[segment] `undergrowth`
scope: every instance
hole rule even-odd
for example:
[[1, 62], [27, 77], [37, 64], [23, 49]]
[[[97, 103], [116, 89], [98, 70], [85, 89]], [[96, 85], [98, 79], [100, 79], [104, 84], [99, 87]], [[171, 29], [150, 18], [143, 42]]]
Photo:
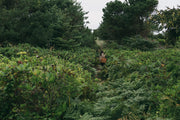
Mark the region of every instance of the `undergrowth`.
[[72, 50], [51, 50], [34, 47], [26, 44], [16, 46], [2, 47], [0, 49], [0, 102], [4, 104], [0, 104], [0, 117], [2, 120], [25, 119], [41, 119], [54, 120], [58, 119], [65, 120], [117, 120], [121, 119], [138, 120], [150, 120], [169, 119], [178, 120], [180, 112], [180, 66], [179, 62], [180, 56], [180, 50], [177, 48], [149, 51], [112, 49], [104, 49], [107, 58], [107, 62], [97, 74], [98, 56], [96, 50], [88, 48]]

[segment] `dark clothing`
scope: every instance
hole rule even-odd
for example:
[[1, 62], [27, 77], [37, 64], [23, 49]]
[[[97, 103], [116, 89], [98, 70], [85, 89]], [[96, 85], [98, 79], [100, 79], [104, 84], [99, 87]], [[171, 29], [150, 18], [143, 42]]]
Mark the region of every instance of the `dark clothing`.
[[105, 64], [106, 63], [101, 63], [101, 66], [104, 66]]

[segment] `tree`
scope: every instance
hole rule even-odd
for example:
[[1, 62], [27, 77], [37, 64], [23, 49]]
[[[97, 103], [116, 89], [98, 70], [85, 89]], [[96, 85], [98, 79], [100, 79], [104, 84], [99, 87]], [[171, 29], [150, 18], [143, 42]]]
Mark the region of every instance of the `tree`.
[[165, 9], [167, 10], [156, 11], [156, 14], [151, 17], [150, 22], [159, 28], [158, 30], [160, 31], [164, 29], [167, 36], [166, 42], [169, 44], [174, 45], [175, 45], [178, 40], [178, 38], [180, 35], [180, 6], [176, 8], [171, 9], [169, 8]]
[[8, 41], [15, 44], [20, 43], [28, 43], [39, 46], [44, 47], [48, 47], [53, 46], [57, 48], [61, 47], [65, 49], [64, 43], [69, 43], [76, 46], [81, 44], [84, 39], [82, 35], [83, 31], [86, 31], [86, 27], [84, 25], [84, 19], [85, 19], [84, 15], [86, 14], [82, 9], [79, 3], [72, 0], [16, 0], [1, 0], [0, 5], [0, 42]]
[[120, 41], [123, 37], [130, 36], [137, 34], [139, 34], [146, 36], [144, 35], [149, 34], [143, 31], [147, 31], [146, 23], [147, 19], [149, 16], [154, 10], [158, 3], [158, 1], [156, 0], [126, 0], [123, 4], [121, 1], [115, 0], [114, 2], [110, 2], [106, 4], [106, 6], [103, 10], [104, 14], [103, 17], [103, 21], [100, 26], [99, 29], [99, 33], [101, 38], [104, 39], [111, 39]]

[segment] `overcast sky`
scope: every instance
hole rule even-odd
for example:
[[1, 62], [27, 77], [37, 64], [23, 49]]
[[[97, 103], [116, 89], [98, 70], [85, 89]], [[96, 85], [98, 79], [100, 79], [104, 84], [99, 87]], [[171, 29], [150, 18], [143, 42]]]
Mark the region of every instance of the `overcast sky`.
[[[113, 0], [76, 0], [81, 3], [81, 7], [82, 6], [84, 11], [86, 12], [90, 12], [85, 16], [88, 16], [88, 20], [90, 23], [86, 25], [91, 29], [95, 29], [98, 28], [99, 25], [102, 20], [103, 13], [102, 10], [106, 5], [106, 3], [110, 1], [115, 1]], [[177, 7], [177, 5], [180, 5], [180, 0], [159, 0], [158, 9], [165, 9], [168, 5], [168, 7], [172, 8], [174, 7], [172, 6]], [[121, 0], [122, 2], [125, 0]]]

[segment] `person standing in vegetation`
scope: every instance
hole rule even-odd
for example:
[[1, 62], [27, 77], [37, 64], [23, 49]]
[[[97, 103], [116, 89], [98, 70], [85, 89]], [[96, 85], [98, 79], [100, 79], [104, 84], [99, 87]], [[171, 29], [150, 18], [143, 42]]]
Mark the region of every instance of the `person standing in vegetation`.
[[101, 51], [100, 56], [100, 62], [103, 67], [105, 63], [106, 63], [107, 59], [106, 60], [105, 55], [103, 51]]

